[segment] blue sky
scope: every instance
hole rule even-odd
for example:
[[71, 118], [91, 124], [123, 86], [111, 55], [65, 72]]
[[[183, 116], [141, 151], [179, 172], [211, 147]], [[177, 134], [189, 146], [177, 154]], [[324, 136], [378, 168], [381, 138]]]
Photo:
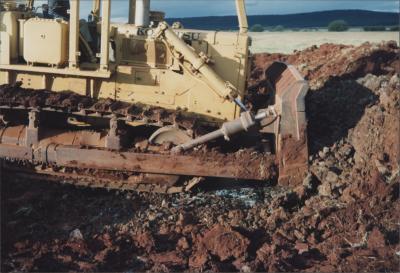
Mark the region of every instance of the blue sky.
[[[247, 13], [251, 15], [264, 14], [282, 14], [339, 9], [363, 9], [379, 11], [390, 11], [399, 12], [399, 4], [398, 0], [365, 0], [361, 1], [347, 0], [246, 0]], [[153, 10], [161, 10], [166, 12], [167, 17], [186, 17], [201, 16], [224, 15], [230, 15], [235, 14], [235, 5], [234, 0], [152, 0], [151, 6]], [[112, 3], [113, 17], [125, 17], [127, 13], [127, 0], [117, 0]]]
[[[251, 15], [276, 14], [287, 14], [326, 10], [345, 9], [361, 9], [379, 11], [384, 11], [399, 12], [399, 0], [246, 0], [247, 13]], [[207, 16], [235, 15], [235, 0], [152, 0], [151, 5], [152, 10], [157, 10], [166, 12], [166, 17], [184, 17]], [[126, 21], [128, 10], [128, 0], [112, 0], [112, 13], [113, 21], [118, 21], [122, 22]], [[91, 0], [81, 0], [81, 17], [86, 18], [85, 14], [89, 13], [91, 5]], [[34, 3], [38, 4], [47, 0], [39, 0]]]

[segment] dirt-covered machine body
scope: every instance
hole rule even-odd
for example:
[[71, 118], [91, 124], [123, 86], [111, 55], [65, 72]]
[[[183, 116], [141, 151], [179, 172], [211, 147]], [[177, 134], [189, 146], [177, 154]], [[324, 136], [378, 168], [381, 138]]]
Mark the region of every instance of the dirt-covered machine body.
[[[250, 71], [249, 37], [244, 1], [236, 0], [239, 26], [239, 32], [190, 30], [177, 23], [170, 26], [164, 21], [164, 13], [150, 11], [150, 0], [129, 0], [129, 22], [115, 24], [110, 22], [111, 0], [95, 0], [88, 21], [80, 19], [80, 0], [52, 1], [41, 8], [41, 14], [34, 8], [33, 1], [18, 5], [13, 1], [2, 2], [0, 17], [0, 114], [2, 121], [0, 132], [0, 155], [5, 161], [6, 168], [17, 174], [31, 177], [44, 176], [59, 180], [74, 180], [76, 184], [131, 189], [158, 189], [165, 192], [174, 192], [190, 188], [204, 177], [216, 177], [240, 179], [267, 180], [278, 178], [281, 183], [299, 183], [307, 171], [308, 157], [304, 98], [308, 88], [307, 83], [293, 67], [275, 62], [266, 72], [266, 86], [269, 96], [266, 101], [254, 103], [248, 98], [246, 82]], [[184, 183], [177, 183], [179, 176], [195, 179], [186, 179]]]

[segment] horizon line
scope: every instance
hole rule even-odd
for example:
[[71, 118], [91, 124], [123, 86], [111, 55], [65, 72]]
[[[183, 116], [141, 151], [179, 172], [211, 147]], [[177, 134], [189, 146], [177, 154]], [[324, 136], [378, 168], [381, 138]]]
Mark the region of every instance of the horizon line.
[[[343, 11], [365, 11], [381, 13], [396, 13], [400, 15], [400, 11], [393, 11], [377, 10], [373, 10], [354, 8], [350, 8], [348, 9], [334, 9], [322, 10], [306, 12], [291, 13], [279, 14], [247, 14], [248, 18], [250, 16], [281, 16], [292, 15], [305, 14], [322, 12]], [[187, 18], [200, 18], [221, 17], [235, 17], [238, 15], [234, 14], [230, 14], [228, 15], [220, 15], [200, 16], [191, 16], [171, 17], [166, 17], [165, 19]]]

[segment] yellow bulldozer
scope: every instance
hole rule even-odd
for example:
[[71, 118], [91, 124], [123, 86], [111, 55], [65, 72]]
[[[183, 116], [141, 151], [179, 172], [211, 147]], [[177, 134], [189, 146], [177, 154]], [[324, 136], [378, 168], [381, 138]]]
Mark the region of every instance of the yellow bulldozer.
[[265, 72], [267, 95], [264, 102], [250, 99], [247, 83], [251, 68], [250, 38], [244, 0], [235, 0], [239, 29], [235, 32], [186, 29], [178, 22], [168, 26], [163, 12], [151, 11], [150, 0], [130, 0], [126, 2], [129, 15], [125, 23], [111, 23], [111, 0], [93, 0], [92, 8], [86, 19], [82, 19], [79, 0], [52, 0], [41, 6], [35, 6], [33, 0], [22, 2], [0, 0], [0, 155], [3, 170], [9, 174], [28, 178], [71, 183], [84, 186], [168, 193], [190, 190], [205, 178], [226, 178], [236, 180], [276, 181], [282, 185], [295, 185], [301, 182], [308, 170], [307, 123], [305, 112], [305, 96], [309, 86], [295, 68], [283, 63], [273, 63]]

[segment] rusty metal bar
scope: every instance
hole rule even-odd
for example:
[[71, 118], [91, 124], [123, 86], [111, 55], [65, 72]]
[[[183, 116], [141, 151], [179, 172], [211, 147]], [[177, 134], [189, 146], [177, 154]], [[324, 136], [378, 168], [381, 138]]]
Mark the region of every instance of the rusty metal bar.
[[0, 152], [1, 158], [9, 159], [28, 160], [32, 160], [33, 158], [33, 153], [32, 149], [28, 147], [12, 145], [4, 144], [0, 144]]
[[82, 168], [147, 173], [177, 175], [218, 177], [227, 178], [241, 179], [262, 180], [273, 179], [276, 175], [274, 162], [275, 158], [271, 156], [254, 160], [240, 161], [229, 159], [224, 156], [217, 157], [211, 156], [174, 155], [166, 154], [146, 154], [126, 152], [119, 152], [106, 150], [81, 148], [78, 146], [68, 146], [51, 144], [34, 149], [22, 146], [14, 145], [0, 144], [0, 157], [5, 158], [11, 158], [19, 160], [32, 160], [36, 162], [55, 164], [59, 166]]
[[133, 171], [145, 173], [166, 174], [197, 176], [223, 177], [227, 178], [246, 179], [265, 180], [272, 177], [271, 171], [274, 160], [265, 161], [265, 169], [261, 170], [260, 165], [252, 162], [238, 163], [234, 160], [227, 161], [224, 157], [219, 160], [213, 157], [206, 157], [178, 155], [143, 154], [126, 152], [121, 153], [103, 150], [91, 149], [82, 149], [74, 147], [62, 146], [58, 146], [53, 149], [48, 150], [47, 158], [59, 165], [73, 167], [89, 168], [111, 170]]

